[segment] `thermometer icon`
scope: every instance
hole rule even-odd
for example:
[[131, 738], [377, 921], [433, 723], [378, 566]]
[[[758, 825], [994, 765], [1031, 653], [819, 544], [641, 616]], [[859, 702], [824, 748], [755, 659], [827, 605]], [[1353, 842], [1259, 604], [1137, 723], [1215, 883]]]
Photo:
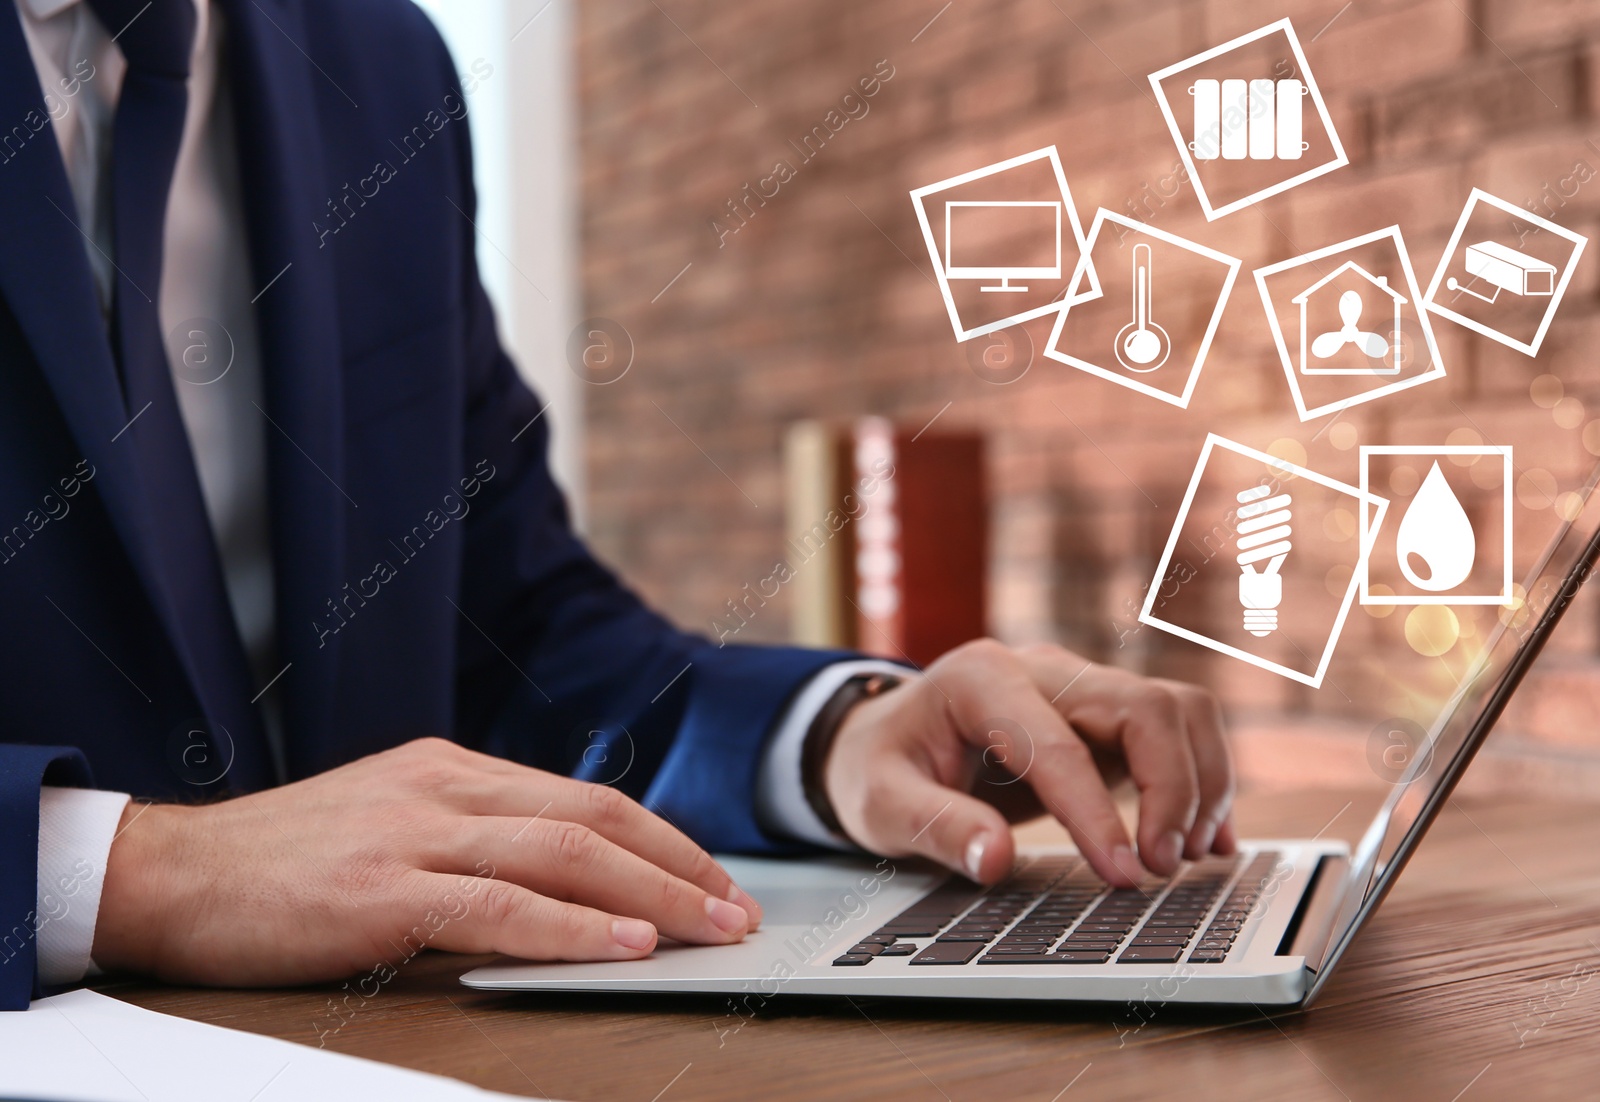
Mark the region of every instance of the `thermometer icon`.
[[1151, 320], [1151, 280], [1152, 264], [1150, 247], [1143, 243], [1134, 245], [1132, 266], [1133, 284], [1133, 320], [1119, 331], [1114, 341], [1114, 352], [1121, 365], [1130, 372], [1145, 373], [1155, 371], [1165, 363], [1171, 351], [1170, 340], [1165, 330]]

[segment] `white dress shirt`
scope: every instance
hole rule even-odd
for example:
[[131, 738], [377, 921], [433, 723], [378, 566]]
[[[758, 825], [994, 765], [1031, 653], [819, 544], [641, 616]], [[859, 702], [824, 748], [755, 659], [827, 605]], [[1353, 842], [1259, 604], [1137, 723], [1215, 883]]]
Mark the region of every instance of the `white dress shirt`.
[[[232, 609], [259, 684], [271, 676], [274, 631], [272, 566], [269, 532], [259, 350], [230, 95], [217, 70], [225, 27], [210, 0], [194, 0], [198, 17], [186, 120], [176, 163], [164, 229], [164, 264], [158, 306], [180, 410], [189, 435]], [[119, 49], [83, 0], [16, 0], [41, 87], [51, 93], [51, 115], [103, 310], [109, 312], [113, 278], [108, 161], [112, 122], [126, 66]], [[106, 859], [129, 796], [101, 791], [46, 787], [41, 800], [37, 955], [40, 978], [47, 984], [73, 983], [95, 969], [90, 957]], [[814, 715], [850, 675], [863, 669], [904, 672], [889, 662], [835, 663], [810, 680], [781, 719], [759, 767], [757, 818], [769, 831], [842, 849], [850, 844], [824, 828], [804, 798], [799, 775], [800, 748]], [[270, 715], [266, 724], [279, 777], [283, 776], [280, 730]], [[72, 96], [63, 92], [78, 77]]]

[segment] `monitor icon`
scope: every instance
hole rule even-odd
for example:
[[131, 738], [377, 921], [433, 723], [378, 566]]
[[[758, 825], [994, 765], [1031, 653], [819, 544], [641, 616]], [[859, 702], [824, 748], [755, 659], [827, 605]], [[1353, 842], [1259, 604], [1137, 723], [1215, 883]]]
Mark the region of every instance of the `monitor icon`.
[[948, 201], [945, 205], [945, 274], [948, 279], [974, 280], [997, 279], [1001, 282], [980, 287], [980, 292], [1028, 292], [1028, 286], [1012, 284], [1009, 280], [1034, 278], [1059, 279], [1062, 274], [1061, 228], [1062, 204], [1058, 201]]
[[1057, 148], [1051, 145], [912, 190], [910, 194], [935, 280], [957, 340], [964, 342], [1101, 297], [1100, 282], [1092, 264], [1084, 264], [1087, 246], [1083, 225], [1076, 210]]

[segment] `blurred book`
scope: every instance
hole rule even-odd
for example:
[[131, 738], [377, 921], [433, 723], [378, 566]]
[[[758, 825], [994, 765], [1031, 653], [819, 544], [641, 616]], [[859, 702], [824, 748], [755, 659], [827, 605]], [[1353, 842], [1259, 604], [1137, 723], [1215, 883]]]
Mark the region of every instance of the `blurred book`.
[[790, 427], [785, 442], [787, 559], [792, 571], [792, 638], [807, 646], [845, 647], [888, 658], [926, 664], [954, 646], [985, 633], [988, 523], [982, 436], [971, 432], [908, 429], [880, 417], [844, 422], [801, 421]]

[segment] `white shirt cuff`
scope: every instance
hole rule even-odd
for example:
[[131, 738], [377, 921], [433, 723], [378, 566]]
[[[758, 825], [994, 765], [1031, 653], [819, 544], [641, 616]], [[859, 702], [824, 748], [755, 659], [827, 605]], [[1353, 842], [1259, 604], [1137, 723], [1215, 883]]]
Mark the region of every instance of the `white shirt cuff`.
[[831, 664], [814, 675], [798, 693], [781, 719], [764, 753], [758, 769], [755, 805], [758, 823], [768, 832], [840, 851], [854, 851], [858, 848], [847, 838], [830, 830], [819, 818], [804, 795], [801, 772], [801, 755], [806, 735], [819, 712], [848, 679], [861, 674], [890, 674], [903, 677], [914, 671], [903, 665], [881, 660], [855, 660]]
[[41, 789], [36, 926], [37, 967], [41, 983], [50, 986], [77, 982], [96, 970], [91, 956], [107, 858], [123, 812], [130, 798], [127, 794], [90, 789], [45, 786]]

